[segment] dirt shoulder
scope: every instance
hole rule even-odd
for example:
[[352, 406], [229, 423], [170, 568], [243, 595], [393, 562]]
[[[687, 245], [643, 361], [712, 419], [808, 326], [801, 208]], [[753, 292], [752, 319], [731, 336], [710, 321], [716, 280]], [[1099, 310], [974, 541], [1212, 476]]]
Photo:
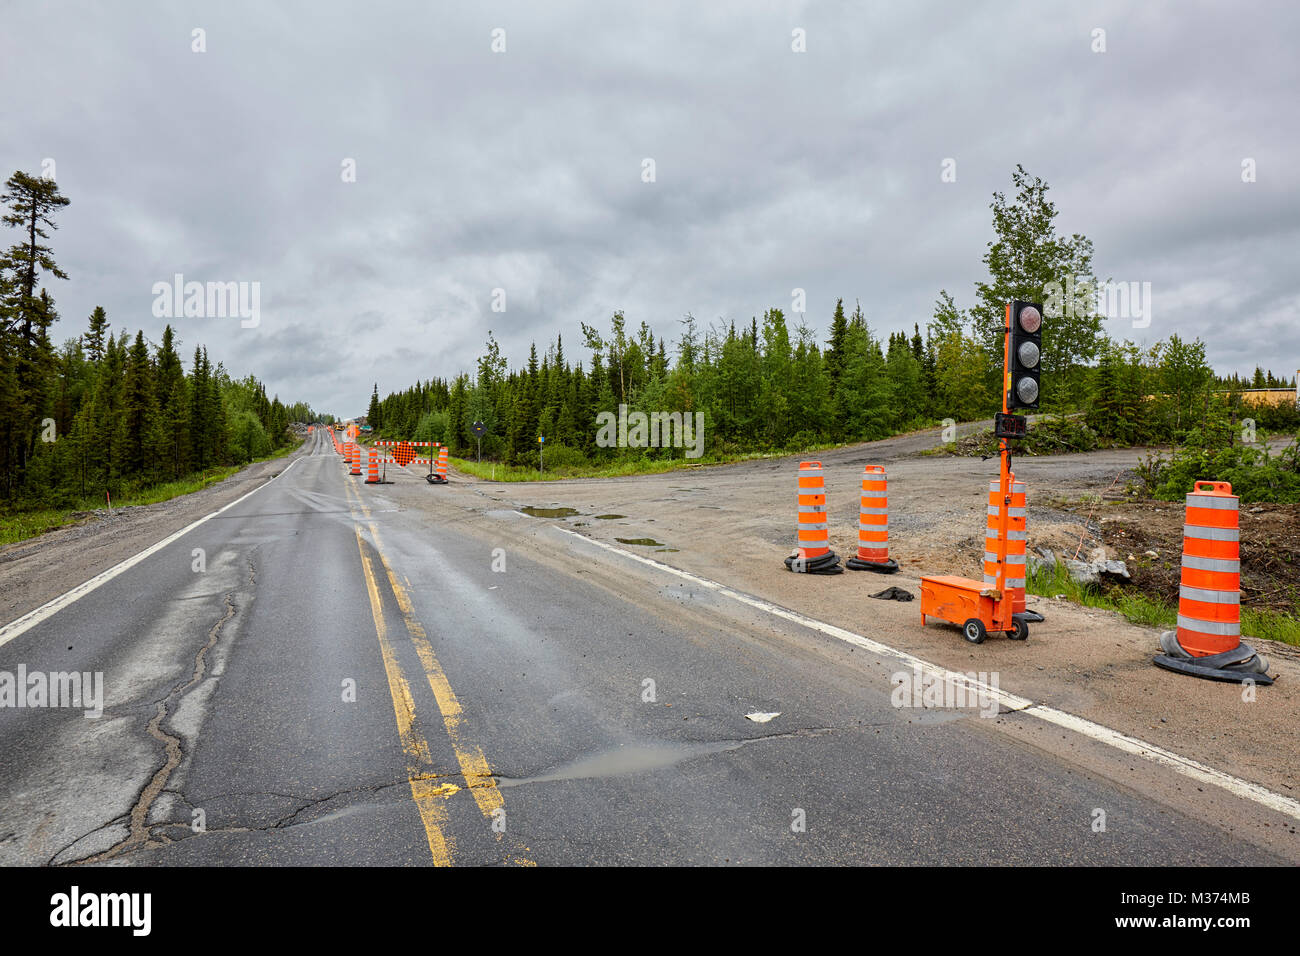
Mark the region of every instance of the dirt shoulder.
[[[403, 505], [458, 519], [467, 508], [483, 512], [518, 507], [571, 508], [576, 514], [546, 520], [864, 634], [956, 671], [996, 671], [1003, 689], [1098, 722], [1294, 797], [1300, 796], [1300, 649], [1267, 641], [1254, 642], [1269, 659], [1278, 683], [1245, 702], [1240, 686], [1198, 680], [1155, 668], [1158, 632], [1130, 624], [1117, 614], [1031, 596], [1028, 603], [1046, 616], [1023, 645], [998, 636], [979, 646], [968, 645], [955, 628], [937, 622], [921, 627], [918, 604], [873, 600], [868, 595], [894, 584], [918, 594], [921, 573], [980, 574], [988, 481], [997, 475], [998, 461], [919, 454], [938, 441], [937, 433], [837, 449], [820, 454], [827, 470], [832, 546], [843, 558], [854, 553], [861, 470], [866, 463], [886, 465], [889, 476], [891, 551], [902, 567], [893, 577], [851, 572], [831, 577], [789, 574], [781, 562], [794, 543], [796, 458], [750, 462], [656, 475], [598, 480], [497, 484], [455, 474], [445, 496], [433, 497], [413, 483], [393, 489]], [[1123, 474], [1141, 460], [1144, 448], [1016, 460], [1013, 467], [1029, 486], [1029, 545], [1072, 551], [1082, 540], [1084, 549], [1104, 541], [1102, 515], [1069, 511], [1061, 502], [1123, 486]]]
[[7, 623], [40, 606], [270, 480], [308, 450], [306, 444], [289, 456], [254, 464], [199, 491], [154, 504], [119, 508], [110, 513], [98, 512], [76, 523], [0, 548], [0, 622]]

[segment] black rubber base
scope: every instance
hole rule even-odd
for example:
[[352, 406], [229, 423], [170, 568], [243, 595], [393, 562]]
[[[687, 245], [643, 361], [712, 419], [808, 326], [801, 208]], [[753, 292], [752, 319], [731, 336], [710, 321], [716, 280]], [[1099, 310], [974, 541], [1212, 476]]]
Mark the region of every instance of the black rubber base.
[[426, 475], [426, 481], [430, 484], [442, 484], [449, 483], [447, 479], [441, 478], [436, 475]]
[[1021, 617], [1027, 622], [1035, 623], [1045, 621], [1045, 617], [1037, 611], [1026, 610], [1019, 615]]
[[824, 555], [811, 559], [800, 559], [792, 555], [783, 560], [788, 570], [797, 573], [822, 574], [838, 574], [843, 573], [843, 568], [839, 566], [839, 557], [832, 551]]
[[885, 562], [874, 562], [861, 559], [856, 556], [845, 560], [845, 567], [851, 570], [860, 571], [871, 571], [886, 574], [891, 574], [897, 572], [899, 567], [896, 561], [890, 559]]
[[1166, 653], [1153, 657], [1153, 663], [1164, 669], [1188, 675], [1222, 682], [1243, 683], [1247, 682], [1267, 686], [1275, 681], [1267, 675], [1268, 663], [1266, 658], [1257, 654], [1250, 645], [1241, 644], [1230, 650], [1219, 654], [1196, 657], [1189, 654], [1177, 641], [1176, 632], [1168, 631], [1161, 634], [1160, 643]]
[[387, 480], [372, 480], [368, 479], [363, 483], [370, 484], [392, 484], [395, 482]]

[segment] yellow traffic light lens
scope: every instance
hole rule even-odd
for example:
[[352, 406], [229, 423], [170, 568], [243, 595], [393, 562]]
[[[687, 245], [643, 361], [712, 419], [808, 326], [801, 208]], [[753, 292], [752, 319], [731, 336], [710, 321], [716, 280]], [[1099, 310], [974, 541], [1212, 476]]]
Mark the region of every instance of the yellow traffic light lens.
[[1038, 400], [1039, 390], [1038, 382], [1032, 378], [1028, 377], [1023, 377], [1017, 383], [1016, 389], [1019, 400], [1023, 403], [1030, 404], [1034, 403]]
[[1020, 310], [1018, 320], [1021, 328], [1026, 332], [1032, 334], [1038, 332], [1041, 326], [1042, 317], [1038, 309], [1032, 306], [1026, 306]]
[[1019, 345], [1017, 352], [1018, 359], [1022, 367], [1029, 368], [1036, 368], [1040, 360], [1040, 351], [1038, 346], [1032, 342], [1024, 342]]

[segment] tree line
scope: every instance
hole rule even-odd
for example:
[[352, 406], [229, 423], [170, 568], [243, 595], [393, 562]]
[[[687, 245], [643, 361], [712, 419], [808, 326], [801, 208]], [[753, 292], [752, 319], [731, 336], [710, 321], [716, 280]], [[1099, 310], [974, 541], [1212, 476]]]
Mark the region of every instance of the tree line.
[[[746, 325], [716, 323], [705, 328], [687, 314], [672, 345], [644, 321], [633, 329], [622, 311], [613, 314], [607, 331], [581, 325], [588, 363], [569, 361], [560, 335], [540, 355], [534, 343], [525, 364], [510, 368], [491, 332], [475, 370], [449, 380], [434, 378], [381, 398], [376, 382], [367, 416], [379, 437], [442, 441], [461, 457], [478, 452], [472, 424], [484, 423], [484, 456], [512, 464], [538, 464], [537, 436], [545, 436], [547, 467], [580, 466], [631, 457], [682, 457], [681, 448], [602, 448], [597, 445], [596, 415], [626, 405], [633, 411], [704, 412], [707, 458], [877, 439], [926, 425], [991, 417], [1001, 406], [1004, 304], [1008, 300], [1042, 301], [1049, 282], [1098, 285], [1092, 273], [1092, 243], [1082, 235], [1059, 236], [1046, 183], [1016, 167], [1014, 197], [993, 194], [993, 237], [983, 258], [989, 278], [977, 284], [974, 304], [962, 310], [943, 289], [925, 326], [879, 334], [857, 301], [851, 311], [838, 299], [823, 341], [799, 314], [772, 307]], [[1042, 409], [1049, 412], [1082, 413], [1094, 439], [1120, 444], [1180, 440], [1207, 415], [1234, 416], [1227, 394], [1287, 381], [1257, 370], [1252, 380], [1217, 377], [1207, 361], [1203, 342], [1173, 335], [1145, 349], [1104, 335], [1101, 315], [1079, 296], [1067, 315], [1047, 316], [1043, 333]], [[1281, 427], [1291, 427], [1286, 408], [1274, 412]]]
[[110, 493], [119, 496], [164, 482], [182, 479], [217, 466], [241, 464], [290, 444], [289, 422], [315, 418], [307, 405], [285, 405], [252, 376], [234, 380], [221, 364], [212, 365], [205, 347], [196, 347], [187, 372], [174, 331], [169, 325], [156, 345], [146, 340], [143, 331], [114, 333], [104, 308], [96, 307], [88, 317], [86, 330], [55, 348], [50, 333], [59, 316], [45, 280], [67, 278], [48, 243], [57, 212], [69, 203], [54, 181], [17, 171], [5, 182], [3, 223], [19, 231], [19, 239], [0, 255], [0, 498], [7, 510], [40, 507], [65, 507]]

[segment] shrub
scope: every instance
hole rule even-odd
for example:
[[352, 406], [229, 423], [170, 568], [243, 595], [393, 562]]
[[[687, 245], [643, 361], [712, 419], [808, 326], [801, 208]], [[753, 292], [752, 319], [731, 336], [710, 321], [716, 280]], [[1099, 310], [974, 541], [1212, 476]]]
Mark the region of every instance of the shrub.
[[1147, 495], [1164, 500], [1180, 500], [1192, 490], [1196, 481], [1225, 481], [1231, 483], [1234, 493], [1245, 503], [1255, 502], [1300, 503], [1300, 443], [1294, 443], [1278, 455], [1272, 457], [1266, 449], [1237, 444], [1215, 447], [1204, 441], [1205, 433], [1194, 429], [1190, 442], [1179, 449], [1171, 457], [1153, 456], [1143, 461], [1136, 471]]

